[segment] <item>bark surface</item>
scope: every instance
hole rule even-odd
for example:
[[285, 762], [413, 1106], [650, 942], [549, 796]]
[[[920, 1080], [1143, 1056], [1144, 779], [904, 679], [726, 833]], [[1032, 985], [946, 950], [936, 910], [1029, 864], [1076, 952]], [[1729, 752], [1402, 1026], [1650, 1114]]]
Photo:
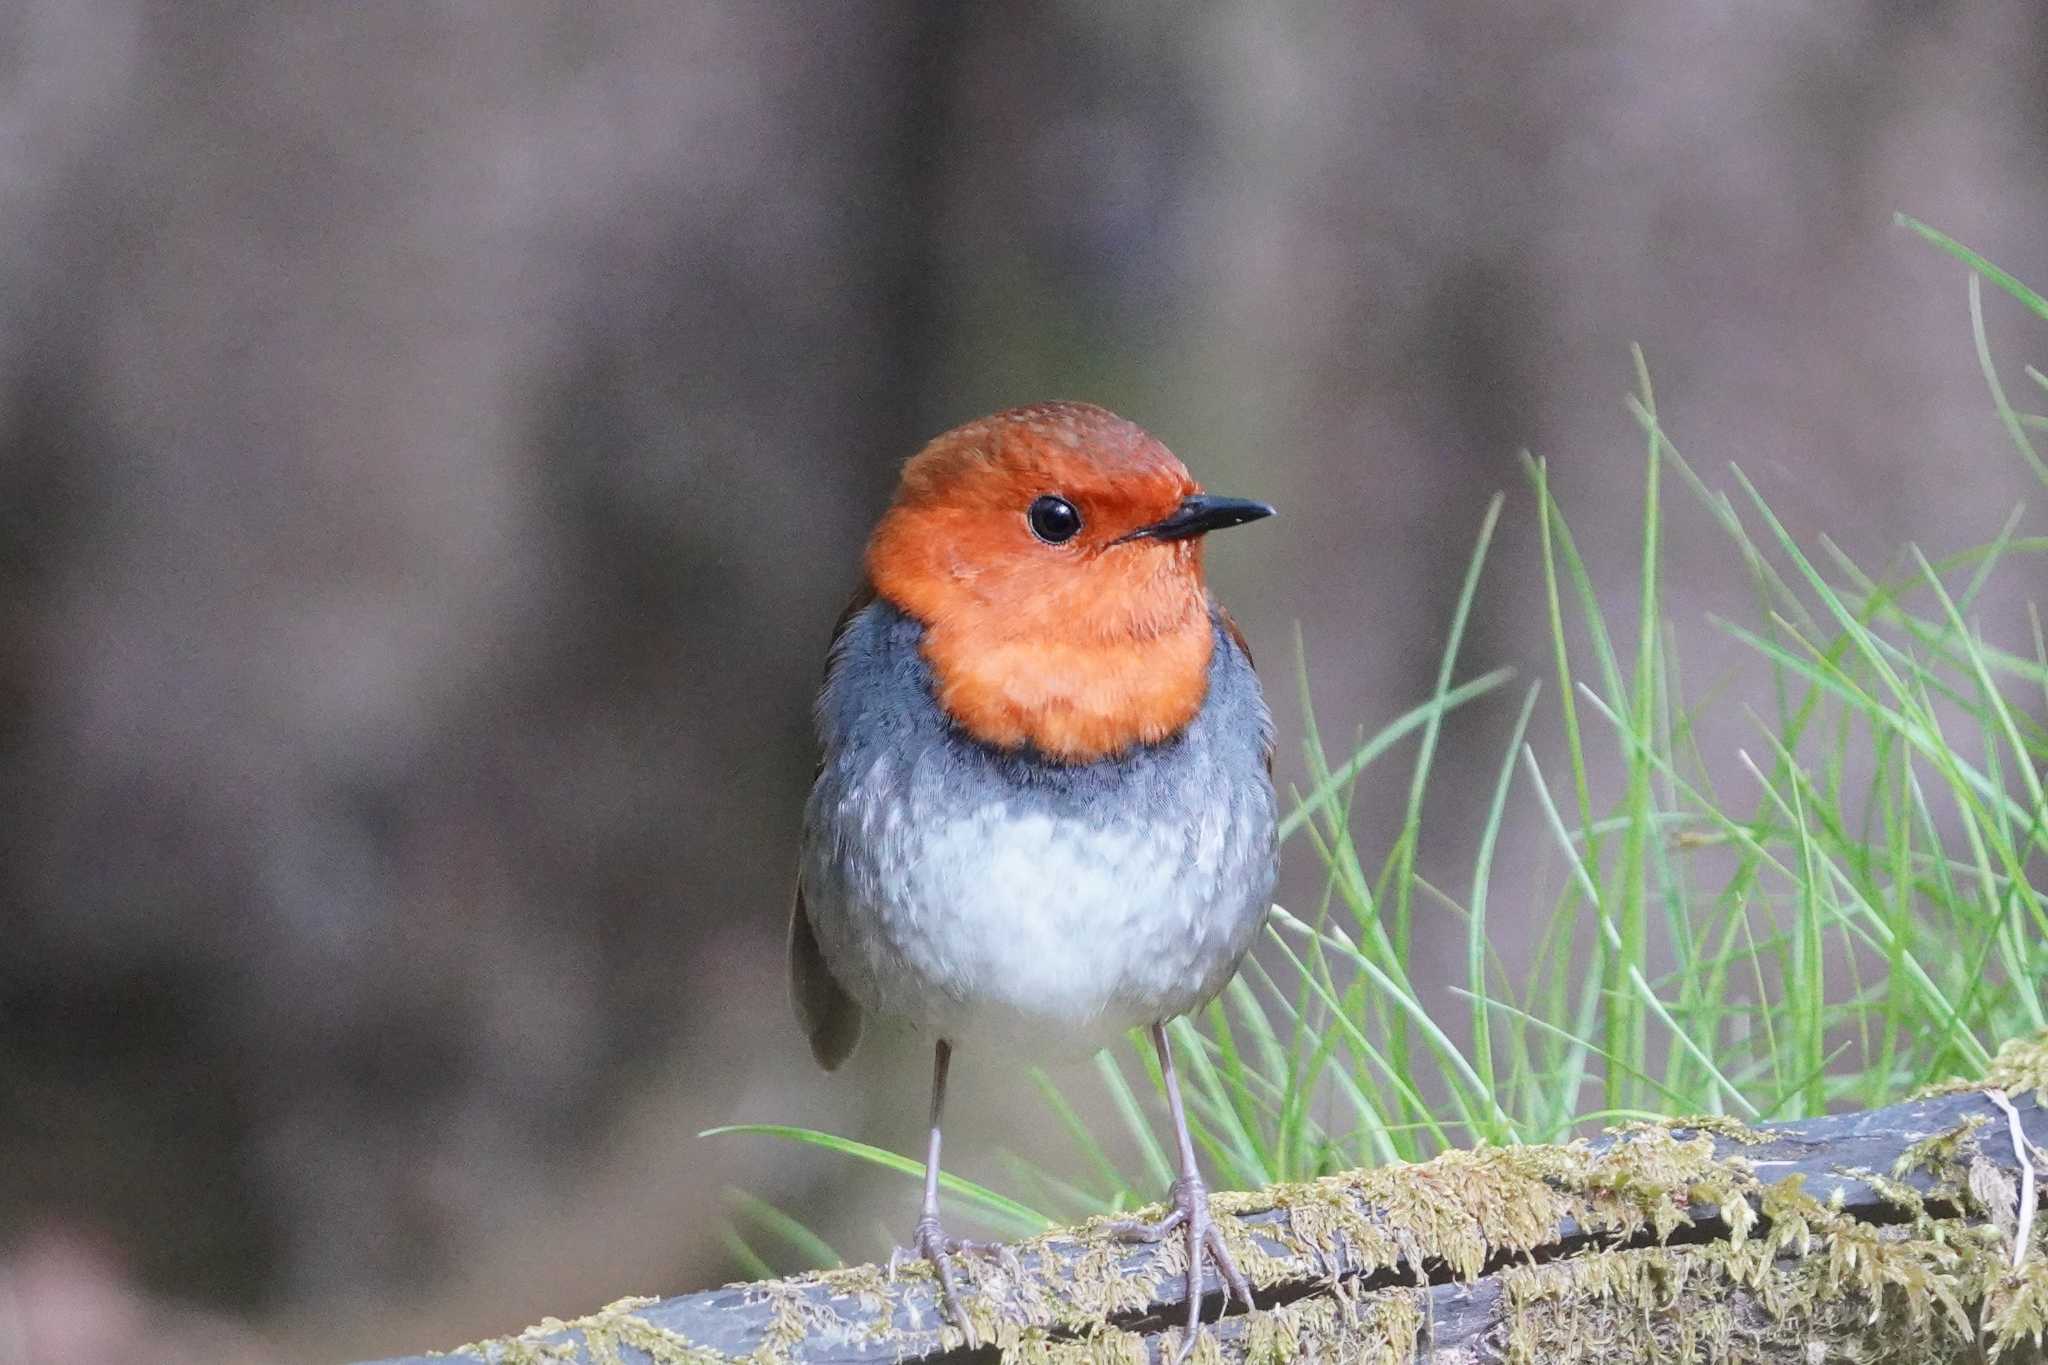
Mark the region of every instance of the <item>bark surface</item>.
[[[2040, 1362], [2048, 1307], [2048, 1219], [2029, 1216], [2022, 1174], [2048, 1181], [2048, 1113], [2039, 1089], [2005, 1098], [2003, 1091], [1956, 1089], [1880, 1110], [1751, 1128], [1719, 1119], [1635, 1125], [1571, 1145], [1449, 1152], [1427, 1163], [1374, 1169], [1217, 1197], [1219, 1221], [1258, 1293], [1255, 1312], [1234, 1304], [1219, 1323], [1220, 1287], [1210, 1275], [1203, 1357], [1250, 1361], [1308, 1357], [1439, 1362], [1701, 1359], [1750, 1361], [1982, 1359]], [[741, 1358], [826, 1363], [993, 1359], [998, 1349], [1028, 1358], [1170, 1359], [1185, 1309], [1175, 1246], [1117, 1246], [1084, 1225], [1017, 1244], [1014, 1258], [965, 1258], [963, 1291], [987, 1348], [971, 1353], [939, 1318], [935, 1284], [920, 1265], [891, 1280], [880, 1266], [862, 1266], [663, 1299], [627, 1299], [573, 1323], [550, 1320], [520, 1335], [384, 1365], [502, 1365], [506, 1362], [653, 1365]], [[2034, 1084], [2039, 1057], [2009, 1049], [2007, 1072]], [[2034, 1150], [2023, 1155], [2012, 1115]]]

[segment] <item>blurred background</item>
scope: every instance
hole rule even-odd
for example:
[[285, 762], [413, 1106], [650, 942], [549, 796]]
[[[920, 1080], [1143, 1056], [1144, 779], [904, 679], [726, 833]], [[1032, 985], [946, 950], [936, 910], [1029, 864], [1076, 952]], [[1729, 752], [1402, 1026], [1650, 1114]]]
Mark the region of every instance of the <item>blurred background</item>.
[[[367, 3], [16, 0], [0, 9], [0, 1338], [0, 1361], [332, 1361], [438, 1345], [738, 1273], [718, 1231], [730, 1186], [800, 1209], [847, 1256], [874, 1257], [911, 1224], [911, 1184], [766, 1139], [694, 1136], [729, 1120], [798, 1121], [910, 1151], [925, 1102], [923, 1049], [885, 1039], [837, 1076], [816, 1075], [785, 1006], [781, 944], [823, 646], [898, 463], [934, 432], [991, 409], [1055, 396], [1097, 400], [1152, 429], [1216, 489], [1273, 500], [1284, 516], [1215, 546], [1211, 574], [1263, 661], [1282, 724], [1280, 781], [1300, 782], [1295, 625], [1326, 734], [1377, 727], [1426, 696], [1465, 557], [1490, 494], [1511, 494], [1465, 658], [1544, 671], [1533, 519], [1516, 452], [1543, 453], [1602, 583], [1628, 594], [1640, 521], [1641, 438], [1621, 405], [1642, 342], [1669, 430], [1699, 465], [1738, 460], [1794, 528], [1871, 556], [1984, 541], [2030, 485], [1982, 392], [1957, 265], [1891, 224], [1896, 209], [1930, 220], [2036, 284], [2048, 277], [2048, 9], [2025, 0], [1345, 5], [1180, 4]], [[1003, 1059], [961, 1059], [947, 1154], [962, 1173], [1001, 1183], [1000, 1150], [1051, 1126]], [[1503, 694], [1451, 725], [1422, 862], [1459, 867], [1514, 710]], [[1670, 628], [1707, 642], [1709, 609], [1742, 609], [1741, 570], [1703, 514], [1673, 496]], [[1394, 769], [1362, 792], [1356, 820], [1369, 848], [1397, 817], [1406, 779]], [[1518, 886], [1512, 834], [1492, 915], [1512, 934]], [[1315, 896], [1314, 857], [1293, 849], [1281, 900]], [[1994, 300], [1993, 341], [2026, 335]]]

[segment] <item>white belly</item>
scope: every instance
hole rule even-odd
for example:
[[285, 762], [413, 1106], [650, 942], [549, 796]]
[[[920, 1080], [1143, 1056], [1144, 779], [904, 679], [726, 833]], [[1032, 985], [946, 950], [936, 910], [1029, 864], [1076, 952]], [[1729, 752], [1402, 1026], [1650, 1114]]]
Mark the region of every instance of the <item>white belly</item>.
[[[904, 1019], [962, 1045], [999, 1044], [1029, 1055], [1086, 1055], [1130, 1029], [1195, 1009], [1223, 986], [1262, 922], [1270, 890], [1270, 835], [1234, 820], [1233, 802], [1221, 793], [1174, 818], [1068, 816], [1024, 801], [990, 800], [949, 819], [914, 818], [901, 806], [880, 816], [888, 834], [856, 851], [840, 845], [835, 867], [806, 867], [814, 927], [832, 972], [864, 1007], [879, 1015]], [[885, 772], [871, 775], [873, 792], [894, 787]], [[856, 790], [848, 815], [872, 815]]]

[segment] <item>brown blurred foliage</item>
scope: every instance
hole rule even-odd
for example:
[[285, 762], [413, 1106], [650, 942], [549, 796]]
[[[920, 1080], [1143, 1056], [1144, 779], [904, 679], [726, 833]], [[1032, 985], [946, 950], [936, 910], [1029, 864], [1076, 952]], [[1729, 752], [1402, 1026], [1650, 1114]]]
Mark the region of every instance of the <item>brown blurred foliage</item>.
[[[918, 1065], [816, 1081], [785, 1014], [778, 947], [822, 645], [895, 464], [939, 428], [999, 406], [1061, 395], [1104, 402], [1154, 429], [1215, 487], [1276, 501], [1285, 518], [1214, 555], [1216, 579], [1279, 681], [1300, 621], [1326, 730], [1378, 724], [1422, 695], [1478, 512], [1527, 446], [1549, 456], [1589, 554], [1626, 584], [1637, 523], [1639, 440], [1621, 408], [1631, 340], [1645, 343], [1673, 432], [1702, 463], [1738, 458], [1792, 521], [1866, 549], [1984, 537], [2025, 486], [1981, 395], [1954, 266], [1890, 225], [1896, 208], [1930, 218], [2033, 280], [2047, 279], [2048, 10], [2022, 0], [1349, 5], [534, 4], [13, 0], [0, 17], [0, 1142], [0, 1358], [47, 1358], [85, 1320], [204, 1311], [223, 1358], [257, 1350], [235, 1320], [316, 1356], [427, 1344], [731, 1272], [713, 1230], [722, 1185], [783, 1194], [866, 1253], [878, 1208], [840, 1166], [693, 1133], [733, 1117], [803, 1120], [899, 1144], [915, 1125]], [[1469, 658], [1540, 661], [1526, 498], [1512, 505]], [[1432, 822], [1447, 861], [1504, 732], [1504, 706], [1454, 728]], [[1678, 608], [1739, 591], [1738, 570], [1700, 517], [1671, 540]], [[1360, 823], [1385, 820], [1394, 790], [1366, 792]]]

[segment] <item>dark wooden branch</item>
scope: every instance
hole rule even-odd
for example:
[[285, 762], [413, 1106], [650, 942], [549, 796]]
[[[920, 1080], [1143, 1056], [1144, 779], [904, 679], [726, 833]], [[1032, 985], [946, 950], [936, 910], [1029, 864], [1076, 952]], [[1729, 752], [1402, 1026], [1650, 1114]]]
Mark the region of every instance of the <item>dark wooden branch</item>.
[[[1669, 1356], [1712, 1338], [1734, 1359], [1805, 1361], [1813, 1341], [1866, 1340], [1887, 1359], [1961, 1359], [2005, 1300], [2034, 1283], [2048, 1307], [2048, 1260], [2037, 1252], [2020, 1277], [2007, 1270], [2020, 1164], [2003, 1114], [1981, 1090], [1930, 1097], [1872, 1112], [1769, 1125], [1636, 1126], [1571, 1146], [1450, 1153], [1433, 1161], [1218, 1198], [1232, 1244], [1258, 1291], [1258, 1309], [1215, 1320], [1222, 1295], [1210, 1276], [1206, 1329], [1224, 1359], [1312, 1356], [1454, 1362], [1593, 1357], [1616, 1363], [1659, 1349]], [[919, 1266], [892, 1282], [873, 1266], [617, 1305], [574, 1323], [545, 1323], [522, 1336], [385, 1365], [491, 1365], [532, 1361], [647, 1365], [744, 1357], [833, 1362], [993, 1360], [994, 1348], [969, 1353], [940, 1322], [934, 1286]], [[1020, 1243], [1013, 1263], [974, 1257], [965, 1268], [984, 1340], [1041, 1351], [1065, 1342], [1110, 1358], [1157, 1358], [1177, 1347], [1184, 1312], [1177, 1248], [1116, 1246], [1082, 1228]], [[2048, 1147], [2048, 1113], [2037, 1095], [2012, 1097], [2030, 1141]]]

